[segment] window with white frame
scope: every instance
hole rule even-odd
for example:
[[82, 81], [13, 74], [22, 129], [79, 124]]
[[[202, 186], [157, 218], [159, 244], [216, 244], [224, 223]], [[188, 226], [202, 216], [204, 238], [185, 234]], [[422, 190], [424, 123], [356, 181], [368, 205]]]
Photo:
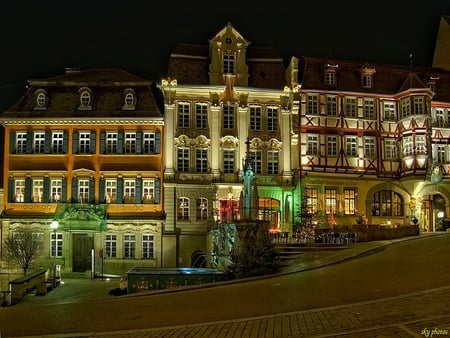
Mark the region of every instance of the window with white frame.
[[51, 198], [52, 202], [57, 203], [61, 201], [62, 195], [62, 180], [60, 179], [51, 179], [50, 182]]
[[328, 85], [335, 85], [335, 75], [336, 77], [335, 71], [325, 71], [325, 84]]
[[145, 202], [149, 203], [153, 203], [154, 202], [155, 186], [155, 181], [152, 179], [144, 179], [142, 183], [143, 185], [143, 195], [142, 197], [145, 204]]
[[345, 110], [345, 116], [349, 118], [353, 118], [357, 117], [357, 102], [356, 98], [352, 97], [346, 97], [345, 100], [345, 106], [344, 104]]
[[372, 77], [374, 77], [370, 74], [363, 74], [362, 77], [362, 87], [365, 88], [372, 88]]
[[116, 258], [117, 256], [117, 235], [115, 234], [106, 234], [105, 237], [105, 248], [104, 253], [105, 257], [110, 258]]
[[253, 131], [261, 131], [262, 113], [262, 107], [260, 106], [250, 106], [250, 130]]
[[231, 53], [224, 53], [223, 56], [223, 73], [226, 74], [234, 74], [235, 72], [235, 55]]
[[134, 106], [135, 98], [134, 94], [131, 92], [129, 92], [125, 94], [124, 102], [125, 106], [129, 107]]
[[179, 198], [178, 199], [177, 218], [179, 220], [189, 220], [189, 199], [185, 197], [181, 197]]
[[363, 114], [365, 119], [374, 119], [376, 118], [375, 109], [375, 100], [372, 98], [364, 98], [363, 103]]
[[346, 154], [347, 156], [356, 157], [357, 155], [357, 137], [355, 136], [346, 136], [345, 139], [345, 144]]
[[208, 149], [206, 148], [197, 148], [195, 149], [196, 163], [196, 173], [206, 173], [208, 170]]
[[410, 101], [409, 97], [401, 100], [400, 103], [402, 118], [404, 118], [411, 115], [411, 108]]
[[230, 130], [234, 129], [235, 125], [235, 106], [231, 105], [224, 105], [223, 108], [223, 128], [229, 130]]
[[37, 203], [38, 202], [43, 202], [43, 192], [44, 188], [43, 179], [33, 179], [32, 184], [33, 182], [33, 202]]
[[88, 203], [89, 201], [89, 180], [84, 180], [82, 179], [78, 181], [78, 199], [80, 203]]
[[124, 152], [127, 154], [132, 154], [136, 153], [136, 133], [134, 132], [125, 132], [124, 148]]
[[319, 153], [319, 135], [307, 135], [307, 155], [318, 155]]
[[319, 111], [318, 96], [317, 94], [307, 94], [306, 107], [306, 114], [311, 115], [318, 115]]
[[366, 158], [370, 158], [372, 159], [376, 157], [376, 139], [373, 137], [364, 137], [363, 142], [364, 140], [364, 155]]
[[327, 95], [326, 100], [326, 114], [329, 116], [337, 116], [337, 98], [338, 97], [334, 96]]
[[34, 135], [34, 153], [37, 154], [43, 154], [45, 150], [45, 132], [35, 132]]
[[63, 253], [63, 234], [55, 231], [54, 230], [51, 234], [51, 244], [50, 249], [51, 247], [50, 253], [51, 257], [62, 257]]
[[425, 98], [422, 96], [415, 96], [413, 100], [414, 104], [414, 114], [419, 115], [421, 115], [425, 114], [426, 109], [425, 108]]
[[331, 135], [327, 136], [327, 155], [330, 156], [337, 156], [338, 152], [338, 137], [334, 135]]
[[125, 203], [134, 203], [135, 201], [135, 180], [133, 179], [125, 179], [124, 182], [124, 199]]
[[267, 168], [268, 172], [266, 172], [270, 175], [278, 175], [279, 171], [279, 152], [277, 151], [271, 150], [267, 152]]
[[41, 93], [43, 92], [39, 93], [38, 93], [36, 97], [36, 104], [37, 108], [45, 108], [46, 104], [46, 97], [45, 93]]
[[90, 152], [90, 145], [91, 133], [89, 132], [79, 132], [79, 147], [78, 149], [80, 154], [89, 154]]
[[154, 132], [144, 132], [143, 135], [143, 152], [144, 154], [148, 154], [155, 153], [156, 147], [156, 133]]
[[118, 133], [116, 132], [107, 132], [106, 135], [106, 153], [111, 154], [115, 154], [117, 153], [118, 139]]
[[391, 121], [397, 121], [396, 104], [395, 102], [391, 101], [385, 101], [383, 102], [384, 120]]
[[403, 156], [408, 156], [413, 154], [413, 140], [412, 136], [404, 136], [402, 140], [402, 146], [403, 152], [402, 150]]
[[61, 154], [63, 153], [63, 142], [64, 138], [63, 135], [64, 135], [62, 131], [53, 132], [52, 133], [52, 153]]
[[446, 145], [440, 144], [438, 144], [436, 148], [437, 154], [437, 161], [441, 163], [446, 163], [446, 157], [445, 159], [446, 151]]
[[232, 149], [224, 149], [223, 152], [223, 157], [224, 173], [234, 173], [235, 168], [235, 151]]
[[154, 257], [154, 245], [155, 247], [154, 239], [154, 235], [150, 234], [145, 234], [145, 232], [142, 236], [142, 258], [145, 259], [153, 259]]
[[258, 149], [251, 149], [250, 152], [250, 154], [252, 162], [252, 168], [255, 174], [261, 174], [262, 172], [262, 151]]
[[344, 188], [344, 196], [343, 194], [344, 202], [344, 207], [343, 205], [345, 215], [353, 215], [355, 214], [356, 206], [356, 198], [357, 194], [356, 193], [356, 189], [352, 188]]
[[189, 121], [190, 123], [189, 114], [190, 108], [189, 103], [185, 103], [182, 102], [178, 103], [177, 110], [178, 128], [185, 129], [189, 128]]
[[133, 258], [135, 257], [136, 245], [136, 239], [134, 234], [124, 234], [123, 241], [123, 257], [126, 258]]
[[315, 188], [311, 188], [307, 187], [305, 190], [306, 198], [306, 204], [307, 212], [310, 214], [314, 214], [317, 212], [319, 203], [318, 190]]
[[109, 203], [108, 204], [112, 203], [116, 203], [117, 195], [117, 180], [115, 179], [105, 179], [105, 203]]
[[325, 212], [327, 215], [330, 214], [335, 215], [337, 211], [337, 192], [335, 188], [325, 188]]
[[186, 147], [179, 147], [177, 150], [177, 168], [178, 172], [189, 172], [190, 160], [190, 149]]
[[196, 103], [195, 105], [196, 119], [196, 129], [207, 129], [207, 112], [208, 108], [207, 104], [203, 103]]
[[23, 203], [24, 202], [25, 190], [25, 179], [16, 179], [15, 182], [15, 202], [19, 203]]
[[424, 135], [416, 135], [416, 154], [427, 154], [426, 136]]
[[80, 96], [80, 102], [81, 106], [85, 107], [90, 105], [91, 100], [91, 96], [89, 92], [87, 91], [83, 91]]
[[437, 127], [445, 127], [444, 110], [442, 109], [436, 109], [435, 114], [435, 121], [434, 125]]
[[385, 140], [384, 138], [385, 154], [385, 159], [388, 160], [397, 160], [398, 158], [398, 150], [397, 143], [396, 139], [392, 138], [386, 138]]
[[278, 108], [272, 107], [268, 107], [267, 110], [267, 131], [270, 132], [274, 132], [278, 131]]
[[25, 132], [17, 132], [16, 135], [16, 153], [18, 154], [22, 154], [26, 153], [27, 137], [27, 133]]
[[196, 219], [199, 220], [207, 220], [208, 218], [208, 200], [205, 198], [198, 198], [197, 202], [197, 206]]

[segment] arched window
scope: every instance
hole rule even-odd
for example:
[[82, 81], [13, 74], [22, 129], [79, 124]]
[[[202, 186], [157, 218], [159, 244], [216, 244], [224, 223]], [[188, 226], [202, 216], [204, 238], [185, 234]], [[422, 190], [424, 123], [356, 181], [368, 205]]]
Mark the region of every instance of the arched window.
[[372, 216], [403, 216], [403, 200], [401, 196], [397, 193], [393, 191], [389, 190], [381, 190], [374, 193], [372, 203], [372, 213], [371, 211]]

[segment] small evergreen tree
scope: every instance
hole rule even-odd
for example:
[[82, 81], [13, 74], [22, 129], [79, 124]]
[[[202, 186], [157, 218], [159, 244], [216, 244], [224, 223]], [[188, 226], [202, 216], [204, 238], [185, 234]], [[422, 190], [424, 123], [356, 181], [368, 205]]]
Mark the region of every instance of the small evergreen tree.
[[27, 271], [31, 268], [33, 263], [39, 255], [41, 248], [40, 242], [35, 239], [31, 230], [20, 230], [18, 231], [14, 231], [11, 236], [6, 238], [4, 241], [3, 253], [5, 258], [14, 264], [22, 269], [24, 275], [26, 275]]

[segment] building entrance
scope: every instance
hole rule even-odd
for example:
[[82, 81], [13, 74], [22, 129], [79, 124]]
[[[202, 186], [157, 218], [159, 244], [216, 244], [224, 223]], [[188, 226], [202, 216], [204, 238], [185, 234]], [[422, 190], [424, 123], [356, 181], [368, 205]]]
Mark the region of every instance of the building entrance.
[[73, 268], [73, 272], [86, 272], [86, 270], [90, 270], [92, 261], [91, 255], [91, 251], [94, 247], [93, 237], [85, 233], [74, 233], [73, 236], [73, 260], [72, 264]]

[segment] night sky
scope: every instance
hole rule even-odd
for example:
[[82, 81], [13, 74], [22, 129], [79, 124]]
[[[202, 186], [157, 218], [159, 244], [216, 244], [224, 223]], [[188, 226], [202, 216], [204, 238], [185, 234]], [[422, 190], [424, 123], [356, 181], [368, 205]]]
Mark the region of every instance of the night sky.
[[274, 47], [287, 62], [292, 56], [327, 57], [337, 59], [406, 65], [410, 63], [409, 55], [413, 53], [413, 64], [420, 66], [431, 66], [440, 19], [442, 15], [450, 15], [450, 0], [434, 0], [422, 1], [420, 7], [415, 0], [355, 0], [275, 1], [266, 5], [252, 1], [204, 1], [184, 1], [179, 4], [173, 1], [131, 0], [124, 1], [110, 0], [69, 1], [65, 0], [17, 0], [0, 2], [0, 24], [2, 36], [0, 90], [0, 110], [6, 110], [24, 94], [26, 80], [54, 76], [64, 73], [65, 67], [92, 68], [121, 68], [144, 78], [157, 81], [165, 77], [170, 53], [177, 43], [207, 44], [210, 39], [229, 22], [255, 47]]

